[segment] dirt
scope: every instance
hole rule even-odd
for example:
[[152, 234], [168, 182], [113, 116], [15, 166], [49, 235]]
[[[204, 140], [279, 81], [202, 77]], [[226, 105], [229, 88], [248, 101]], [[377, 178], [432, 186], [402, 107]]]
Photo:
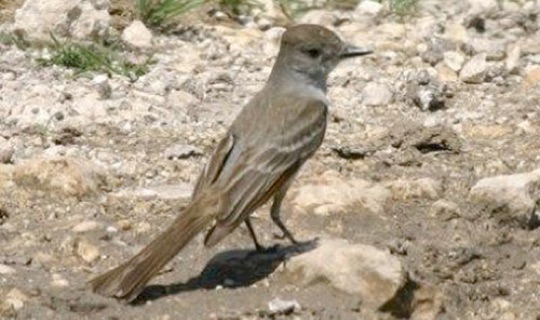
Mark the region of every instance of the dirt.
[[4, 0], [0, 1], [0, 23], [4, 23], [7, 22], [12, 21], [13, 18], [15, 13], [15, 10], [19, 8], [24, 2], [23, 0]]
[[[91, 294], [86, 281], [128, 259], [169, 224], [185, 205], [187, 200], [118, 196], [117, 190], [164, 184], [185, 185], [188, 194], [212, 149], [243, 102], [263, 84], [272, 57], [255, 60], [245, 71], [246, 76], [224, 93], [207, 90], [197, 106], [185, 111], [187, 121], [176, 125], [142, 120], [130, 132], [121, 131], [121, 124], [65, 128], [47, 133], [15, 127], [0, 128], [0, 135], [7, 139], [19, 139], [25, 148], [47, 149], [62, 145], [76, 149], [81, 158], [92, 160], [107, 156], [106, 163], [131, 161], [137, 169], [131, 174], [115, 175], [111, 164], [105, 185], [97, 194], [72, 197], [27, 187], [10, 189], [0, 204], [0, 264], [15, 269], [0, 275], [0, 297], [13, 296], [24, 305], [20, 308], [4, 303], [0, 309], [0, 317], [22, 319], [404, 319], [411, 314], [396, 307], [371, 310], [357, 297], [337, 290], [324, 283], [301, 287], [285, 272], [290, 244], [275, 237], [277, 231], [268, 214], [268, 205], [257, 211], [254, 222], [260, 241], [268, 246], [279, 245], [275, 251], [256, 254], [247, 230], [241, 227], [213, 248], [204, 248], [201, 234], [157, 276], [132, 305]], [[361, 76], [344, 76], [340, 73], [330, 79], [329, 96], [333, 102], [327, 137], [322, 147], [303, 169], [290, 193], [327, 171], [338, 172], [343, 181], [355, 178], [382, 184], [402, 179], [409, 181], [428, 177], [440, 183], [441, 188], [435, 197], [396, 191], [378, 216], [351, 207], [349, 212], [325, 215], [295, 212], [290, 197], [285, 200], [283, 218], [299, 240], [310, 240], [323, 235], [342, 238], [388, 250], [400, 259], [413, 283], [433, 290], [443, 305], [436, 319], [540, 319], [540, 233], [528, 223], [529, 215], [511, 221], [469, 199], [469, 191], [476, 182], [485, 177], [538, 170], [540, 91], [536, 82], [522, 83], [526, 69], [517, 74], [506, 75], [504, 84], [485, 83], [477, 84], [458, 83], [453, 97], [446, 98], [442, 110], [421, 110], [398, 92], [390, 106], [363, 107], [355, 100], [367, 81]], [[391, 57], [377, 54], [362, 61], [362, 70], [385, 79], [397, 79], [400, 71], [380, 71], [390, 65], [403, 67]], [[126, 1], [112, 1], [113, 24], [121, 30], [134, 16]], [[183, 159], [166, 159], [162, 151], [179, 143], [197, 146], [204, 155], [193, 154]], [[275, 298], [297, 301], [302, 308], [290, 314], [270, 314], [267, 304]], [[7, 21], [21, 1], [0, 1], [0, 22]], [[97, 247], [99, 257], [86, 261], [79, 251], [84, 246]], [[100, 225], [85, 232], [74, 232], [73, 227], [84, 221], [95, 221]], [[421, 120], [430, 116], [448, 119], [433, 126], [425, 126]], [[451, 204], [449, 210], [434, 211], [434, 203], [441, 200]], [[209, 54], [202, 57], [208, 68], [219, 67]], [[532, 129], [522, 131], [519, 126], [526, 119]], [[169, 176], [156, 178], [157, 172], [167, 172]], [[407, 54], [398, 50], [396, 61]], [[488, 100], [496, 103], [483, 105]]]

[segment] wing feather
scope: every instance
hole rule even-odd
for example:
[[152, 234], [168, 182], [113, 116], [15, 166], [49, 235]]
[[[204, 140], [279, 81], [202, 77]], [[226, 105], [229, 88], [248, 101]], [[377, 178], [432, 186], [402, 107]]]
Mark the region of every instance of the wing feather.
[[227, 133], [227, 134], [217, 145], [199, 177], [196, 184], [192, 195], [192, 199], [196, 198], [200, 194], [201, 190], [208, 188], [212, 183], [216, 181], [220, 174], [233, 148], [235, 139], [231, 133]]
[[217, 178], [216, 183], [221, 185], [221, 190], [225, 192], [229, 204], [218, 218], [215, 225], [206, 238], [205, 243], [210, 246], [218, 242], [226, 235], [244, 221], [247, 216], [270, 199], [277, 190], [289, 180], [300, 167], [319, 147], [323, 139], [326, 127], [327, 107], [323, 102], [313, 101], [300, 106], [299, 110], [293, 118], [289, 119], [291, 126], [284, 126], [281, 133], [265, 140], [267, 146], [243, 146], [246, 152], [238, 152], [234, 158], [235, 163], [231, 163], [232, 168], [227, 169], [229, 177], [224, 177], [224, 181], [220, 181], [220, 177]]

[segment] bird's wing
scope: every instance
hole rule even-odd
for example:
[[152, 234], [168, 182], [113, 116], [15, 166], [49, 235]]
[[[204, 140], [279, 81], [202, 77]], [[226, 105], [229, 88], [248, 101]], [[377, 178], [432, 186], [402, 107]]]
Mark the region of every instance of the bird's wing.
[[227, 160], [228, 156], [229, 156], [234, 144], [234, 136], [229, 132], [217, 145], [199, 177], [196, 184], [192, 195], [192, 199], [195, 199], [200, 193], [203, 190], [210, 186], [219, 176], [223, 167]]
[[[226, 203], [214, 226], [207, 235], [204, 243], [209, 246], [218, 242], [246, 219], [246, 217], [271, 198], [283, 185], [289, 181], [307, 158], [311, 156], [319, 147], [324, 137], [326, 126], [327, 108], [324, 102], [318, 101], [304, 102], [299, 105], [286, 121], [290, 126], [284, 125], [279, 134], [264, 140], [264, 144], [255, 142], [251, 145], [243, 148], [241, 152], [230, 157], [228, 164], [226, 157], [222, 167], [227, 166], [223, 173], [215, 181]], [[230, 154], [235, 153], [231, 149]]]

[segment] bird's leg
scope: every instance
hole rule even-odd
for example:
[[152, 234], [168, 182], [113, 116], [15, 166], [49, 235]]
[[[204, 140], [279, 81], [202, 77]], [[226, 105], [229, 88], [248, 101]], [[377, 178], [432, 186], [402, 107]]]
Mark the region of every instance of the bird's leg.
[[[291, 183], [288, 183], [275, 193], [274, 198], [272, 205], [270, 214], [273, 221], [280, 229], [282, 231], [282, 235], [277, 237], [281, 239], [287, 237], [291, 243], [296, 244], [298, 243], [291, 233], [286, 227], [282, 221], [280, 215], [282, 202], [289, 187]], [[289, 180], [292, 182], [293, 179]]]
[[266, 248], [259, 243], [255, 233], [254, 230], [254, 229], [251, 223], [250, 217], [248, 216], [244, 221], [246, 225], [250, 235], [255, 245], [257, 252], [262, 252], [266, 250]]

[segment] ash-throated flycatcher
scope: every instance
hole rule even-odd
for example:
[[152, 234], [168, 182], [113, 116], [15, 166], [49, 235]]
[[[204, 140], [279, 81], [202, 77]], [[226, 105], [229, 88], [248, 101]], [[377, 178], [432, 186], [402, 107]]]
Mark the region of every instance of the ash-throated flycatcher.
[[280, 207], [287, 190], [304, 162], [311, 157], [320, 146], [325, 134], [329, 102], [326, 97], [326, 84], [328, 75], [341, 59], [372, 53], [368, 50], [347, 45], [332, 31], [317, 25], [297, 25], [287, 29], [282, 36], [280, 50], [266, 85], [242, 110], [224, 137], [217, 145], [197, 182], [191, 202], [167, 229], [136, 255], [121, 265], [90, 281], [95, 292], [131, 301], [141, 292], [147, 282], [195, 236], [211, 224], [205, 239], [205, 246], [211, 246], [217, 243], [245, 221], [257, 249], [261, 249], [249, 220], [254, 211], [272, 198], [271, 218], [291, 242], [297, 243], [280, 219]]

